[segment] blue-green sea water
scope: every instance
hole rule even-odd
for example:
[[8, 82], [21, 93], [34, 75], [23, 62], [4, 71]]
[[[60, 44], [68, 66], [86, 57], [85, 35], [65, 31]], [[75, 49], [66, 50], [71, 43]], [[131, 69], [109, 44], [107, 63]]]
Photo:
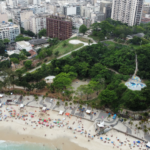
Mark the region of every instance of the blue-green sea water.
[[57, 150], [57, 148], [53, 147], [51, 147], [51, 148], [45, 145], [43, 147], [43, 144], [29, 143], [14, 143], [2, 141], [0, 141], [0, 150]]

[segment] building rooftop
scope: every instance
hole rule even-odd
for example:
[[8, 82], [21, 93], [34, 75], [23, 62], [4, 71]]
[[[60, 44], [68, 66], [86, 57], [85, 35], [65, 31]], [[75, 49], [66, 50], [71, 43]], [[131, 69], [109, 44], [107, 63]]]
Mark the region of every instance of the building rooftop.
[[28, 41], [31, 45], [35, 45], [34, 46], [48, 43], [49, 42], [45, 39], [33, 39]]
[[11, 28], [14, 27], [12, 28], [17, 27], [19, 26], [11, 22], [7, 22], [3, 21], [1, 22], [0, 23], [0, 27], [1, 29], [6, 28]]
[[59, 20], [72, 22], [71, 19], [67, 18], [65, 17], [67, 16], [61, 15], [57, 15], [59, 16], [53, 15], [51, 15], [47, 18], [55, 19]]

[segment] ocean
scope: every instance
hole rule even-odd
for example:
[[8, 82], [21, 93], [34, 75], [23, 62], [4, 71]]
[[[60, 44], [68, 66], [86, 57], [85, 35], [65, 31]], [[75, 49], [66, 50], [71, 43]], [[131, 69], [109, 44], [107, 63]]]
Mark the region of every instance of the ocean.
[[28, 142], [24, 143], [17, 143], [2, 141], [1, 139], [0, 144], [0, 150], [56, 150], [58, 149], [53, 146], [51, 148], [45, 145], [43, 147], [43, 144], [29, 143]]

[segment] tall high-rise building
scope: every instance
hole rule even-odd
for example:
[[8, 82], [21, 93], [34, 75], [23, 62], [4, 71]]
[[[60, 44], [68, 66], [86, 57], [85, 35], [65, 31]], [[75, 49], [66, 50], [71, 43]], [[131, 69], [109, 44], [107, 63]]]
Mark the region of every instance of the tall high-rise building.
[[70, 37], [72, 34], [72, 21], [64, 17], [55, 16], [51, 16], [46, 19], [47, 27], [47, 36], [48, 36], [52, 38], [57, 38], [61, 40], [64, 40], [70, 38]]
[[144, 0], [113, 0], [112, 10], [111, 17], [112, 19], [120, 21], [123, 23], [127, 23], [130, 26], [136, 25], [141, 23], [141, 18], [142, 14], [143, 4]]

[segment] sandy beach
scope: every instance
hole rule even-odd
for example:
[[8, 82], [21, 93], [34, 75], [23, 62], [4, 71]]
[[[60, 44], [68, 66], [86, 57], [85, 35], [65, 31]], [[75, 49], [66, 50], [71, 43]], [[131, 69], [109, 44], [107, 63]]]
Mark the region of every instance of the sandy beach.
[[[3, 119], [0, 123], [0, 139], [2, 140], [18, 142], [25, 142], [42, 143], [43, 145], [47, 144], [51, 147], [54, 146], [59, 149], [66, 150], [70, 150], [70, 148], [73, 150], [100, 150], [98, 149], [107, 150], [122, 149], [127, 150], [131, 148], [137, 149], [141, 148], [142, 149], [146, 149], [145, 144], [141, 142], [140, 145], [133, 144], [133, 141], [136, 141], [136, 139], [119, 132], [112, 130], [107, 133], [103, 135], [93, 137], [95, 134], [94, 123], [87, 120], [82, 119], [72, 116], [69, 117], [64, 115], [60, 115], [55, 111], [49, 110], [45, 113], [41, 113], [41, 111], [39, 108], [25, 107], [21, 112], [19, 106], [12, 106], [4, 106], [0, 109], [2, 113], [2, 116], [7, 115], [7, 119]], [[24, 114], [29, 114], [25, 118], [21, 117], [8, 117], [10, 115], [7, 109], [11, 110], [15, 110], [17, 115], [19, 113], [20, 116]], [[43, 123], [43, 125], [38, 123], [39, 118], [44, 119], [51, 118], [47, 123]], [[54, 121], [59, 119], [59, 122], [62, 122], [60, 126], [56, 123]], [[88, 133], [87, 134], [79, 132], [78, 133], [78, 129]], [[31, 112], [34, 113], [34, 117], [31, 119]], [[102, 141], [100, 137], [104, 139]], [[69, 129], [69, 127], [73, 129]], [[88, 134], [90, 134], [89, 136], [88, 138]]]

